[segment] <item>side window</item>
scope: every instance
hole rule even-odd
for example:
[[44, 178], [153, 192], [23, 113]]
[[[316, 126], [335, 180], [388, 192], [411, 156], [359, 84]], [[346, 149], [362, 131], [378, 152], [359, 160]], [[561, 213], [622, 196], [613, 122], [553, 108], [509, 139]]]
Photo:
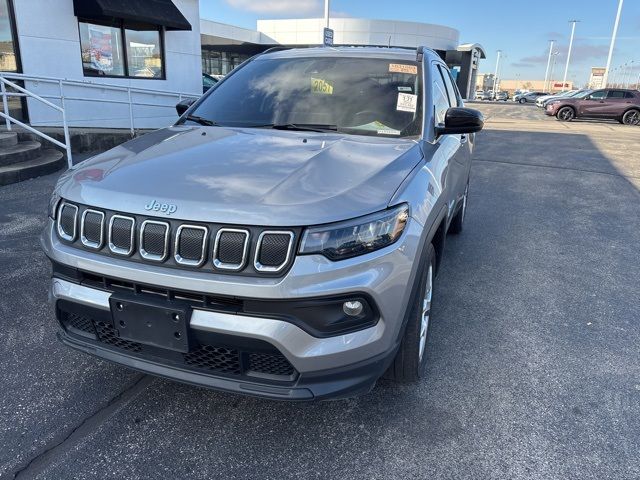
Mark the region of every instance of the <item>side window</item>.
[[439, 69], [433, 69], [433, 98], [435, 110], [435, 124], [444, 124], [446, 112], [450, 106], [449, 103], [445, 85], [442, 76], [439, 72]]
[[451, 78], [449, 71], [440, 65], [438, 65], [438, 69], [444, 80], [445, 85], [449, 100], [450, 107], [458, 107], [460, 102], [458, 96], [456, 88]]
[[630, 92], [625, 92], [625, 94], [624, 98], [635, 98], [633, 94]]
[[624, 98], [626, 92], [618, 90], [610, 90], [608, 93], [607, 98], [618, 99]]
[[591, 100], [592, 99], [601, 99], [605, 98], [606, 91], [605, 90], [602, 90], [594, 92], [590, 95]]

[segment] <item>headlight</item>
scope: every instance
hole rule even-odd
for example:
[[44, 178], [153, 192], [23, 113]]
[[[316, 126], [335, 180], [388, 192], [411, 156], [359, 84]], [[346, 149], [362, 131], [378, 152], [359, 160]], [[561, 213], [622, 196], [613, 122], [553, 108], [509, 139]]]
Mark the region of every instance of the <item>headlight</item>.
[[409, 214], [408, 205], [404, 204], [393, 208], [370, 215], [351, 220], [323, 226], [309, 228], [305, 231], [300, 249], [300, 254], [321, 254], [331, 260], [341, 260], [365, 254], [385, 247], [394, 243], [401, 235], [407, 223]]
[[48, 209], [48, 215], [50, 218], [55, 220], [57, 208], [61, 198], [58, 194], [54, 192], [51, 197], [49, 202]]

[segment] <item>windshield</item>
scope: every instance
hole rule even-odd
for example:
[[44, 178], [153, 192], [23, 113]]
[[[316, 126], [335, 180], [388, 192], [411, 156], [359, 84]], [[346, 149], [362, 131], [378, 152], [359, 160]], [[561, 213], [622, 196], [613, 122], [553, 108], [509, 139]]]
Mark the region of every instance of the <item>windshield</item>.
[[585, 91], [580, 91], [575, 94], [577, 95], [574, 95], [574, 98], [583, 98], [587, 96], [594, 91], [592, 90], [583, 90]]
[[421, 69], [416, 62], [401, 60], [358, 58], [314, 57], [274, 59], [261, 58], [251, 61], [217, 86], [192, 113], [192, 117], [209, 120], [219, 126], [305, 129], [338, 131], [350, 134], [390, 136], [415, 136], [421, 134], [422, 112], [422, 92]]

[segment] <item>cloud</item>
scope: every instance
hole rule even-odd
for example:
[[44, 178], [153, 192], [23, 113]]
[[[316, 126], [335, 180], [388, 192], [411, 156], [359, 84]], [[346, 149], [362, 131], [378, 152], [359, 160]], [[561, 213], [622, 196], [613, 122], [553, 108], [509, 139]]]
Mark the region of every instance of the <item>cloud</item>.
[[267, 14], [280, 15], [285, 14], [288, 16], [315, 14], [313, 15], [321, 15], [323, 8], [323, 4], [321, 0], [263, 0], [259, 1], [251, 0], [225, 0], [231, 7], [256, 13], [263, 14]]
[[[584, 43], [581, 38], [574, 43], [571, 58], [573, 62], [581, 62], [596, 59], [600, 60], [607, 57], [609, 46], [605, 44], [596, 45], [588, 43]], [[539, 55], [528, 56], [520, 59], [520, 63], [539, 64], [546, 64], [548, 59], [548, 49]], [[568, 49], [568, 44], [558, 44], [553, 50], [561, 53], [558, 56], [558, 60], [566, 60], [566, 56]]]
[[520, 62], [511, 63], [511, 66], [517, 68], [534, 68], [536, 65], [532, 63]]

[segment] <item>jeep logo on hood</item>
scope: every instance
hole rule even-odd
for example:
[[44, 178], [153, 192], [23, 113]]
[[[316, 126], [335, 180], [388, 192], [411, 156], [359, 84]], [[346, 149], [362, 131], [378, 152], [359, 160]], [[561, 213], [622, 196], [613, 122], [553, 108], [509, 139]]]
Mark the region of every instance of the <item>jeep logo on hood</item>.
[[165, 213], [166, 215], [170, 215], [177, 211], [177, 207], [175, 204], [161, 203], [155, 200], [153, 200], [144, 206], [145, 210], [150, 211]]

